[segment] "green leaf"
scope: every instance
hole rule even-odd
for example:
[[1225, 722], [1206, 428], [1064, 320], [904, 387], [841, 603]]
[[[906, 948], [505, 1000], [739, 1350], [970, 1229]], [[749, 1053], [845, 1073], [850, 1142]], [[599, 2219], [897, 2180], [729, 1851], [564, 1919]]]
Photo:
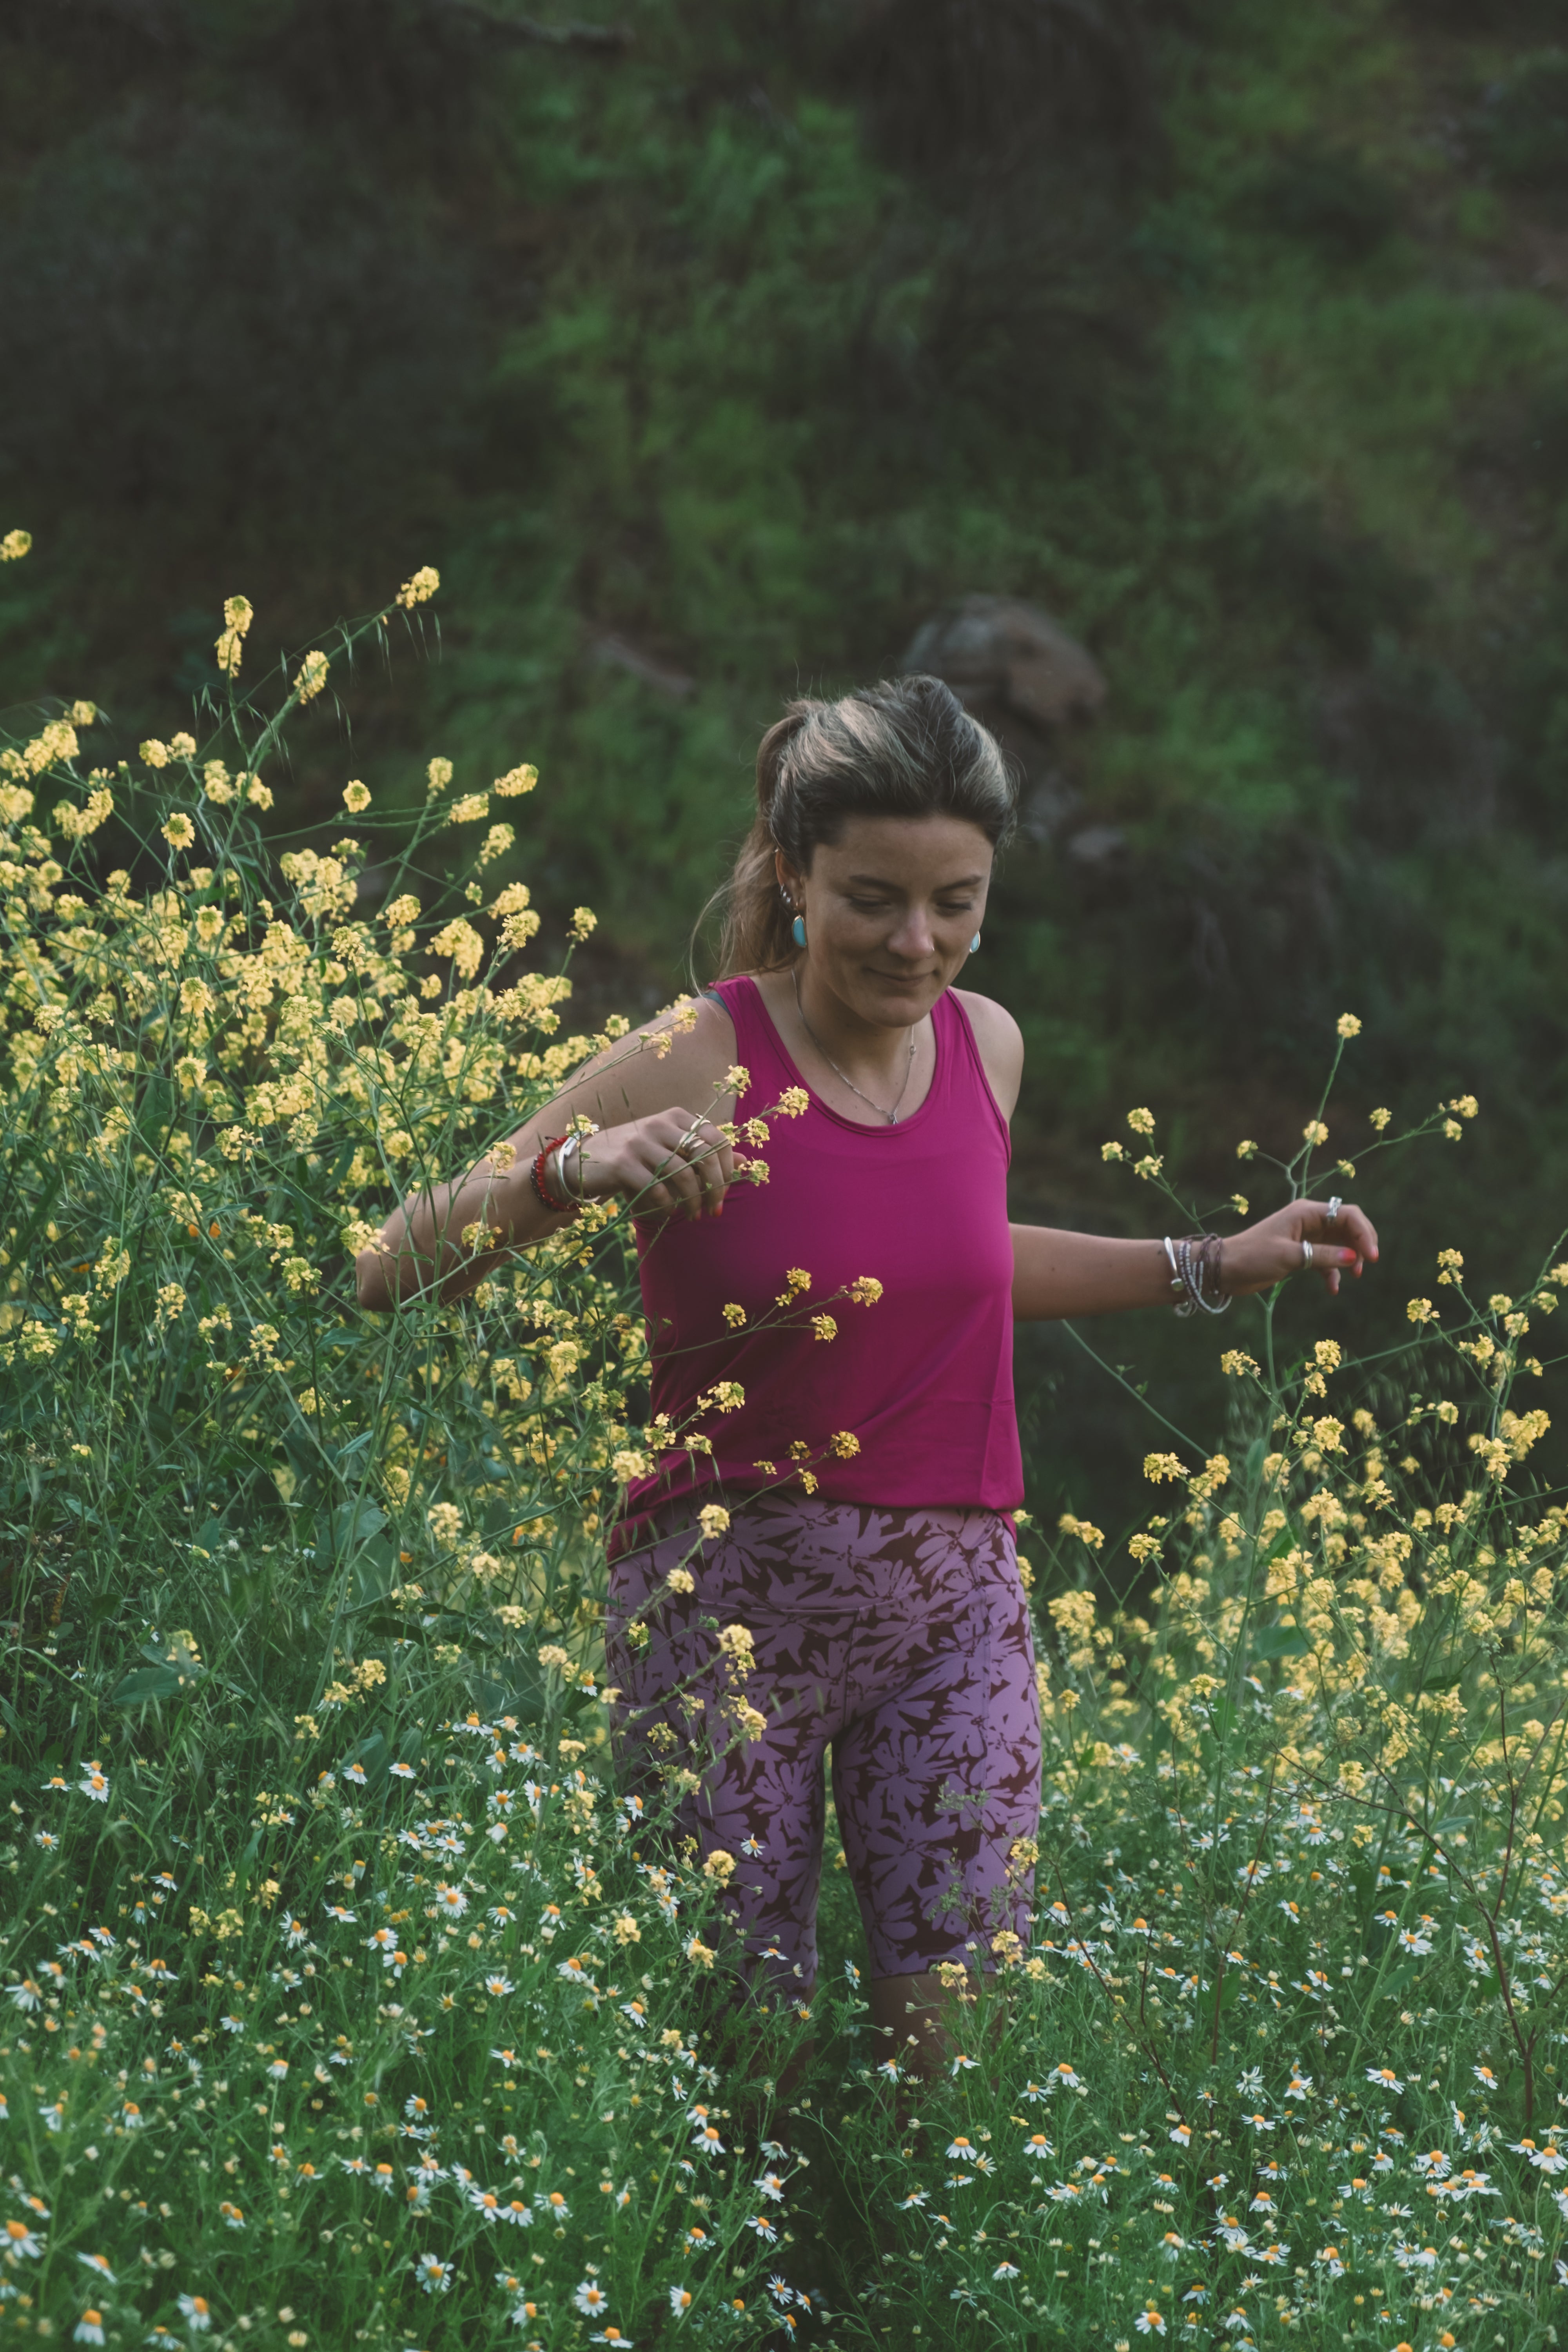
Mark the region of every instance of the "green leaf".
[[1251, 1652], [1256, 1659], [1269, 1661], [1296, 1657], [1310, 1654], [1311, 1645], [1307, 1636], [1299, 1628], [1276, 1625], [1261, 1629], [1251, 1637]]
[[110, 1695], [110, 1704], [118, 1706], [132, 1706], [165, 1700], [175, 1696], [195, 1684], [195, 1676], [188, 1672], [183, 1673], [170, 1664], [136, 1667], [123, 1678]]
[[1419, 1972], [1418, 1964], [1412, 1960], [1396, 1966], [1378, 1987], [1378, 1998], [1393, 1998], [1402, 1995]]

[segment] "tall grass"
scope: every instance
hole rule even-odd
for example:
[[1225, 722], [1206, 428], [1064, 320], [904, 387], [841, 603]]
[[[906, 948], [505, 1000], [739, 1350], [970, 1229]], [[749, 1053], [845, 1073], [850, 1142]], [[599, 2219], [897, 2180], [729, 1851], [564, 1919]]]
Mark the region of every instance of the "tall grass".
[[[1142, 1604], [1101, 1531], [1077, 1518], [1031, 1542], [1047, 1758], [1034, 1937], [953, 1980], [952, 2049], [934, 2084], [872, 2039], [852, 1964], [815, 2005], [816, 2071], [781, 2097], [794, 2022], [730, 2012], [721, 1889], [615, 1788], [600, 1693], [604, 1529], [652, 1436], [622, 1214], [602, 1207], [457, 1305], [363, 1314], [349, 1261], [399, 1192], [469, 1163], [613, 1034], [561, 1036], [569, 978], [526, 965], [535, 926], [504, 816], [531, 770], [479, 790], [437, 759], [378, 917], [358, 912], [354, 880], [378, 838], [362, 786], [343, 789], [360, 832], [268, 862], [255, 831], [291, 715], [361, 646], [417, 626], [431, 575], [382, 614], [305, 656], [270, 716], [238, 696], [247, 607], [230, 605], [219, 650], [232, 691], [208, 741], [148, 741], [138, 765], [93, 770], [91, 707], [58, 711], [0, 756], [5, 1024], [0, 1189], [5, 1870], [5, 2210], [0, 2327], [91, 2343], [667, 2343], [958, 2344], [980, 2331], [1012, 2344], [1545, 2344], [1568, 2269], [1568, 2149], [1558, 2153], [1568, 1901], [1563, 1841], [1566, 1508], [1531, 1475], [1545, 1414], [1528, 1402], [1568, 1262], [1509, 1295], [1473, 1291], [1454, 1252], [1409, 1308], [1409, 1347], [1358, 1368], [1330, 1338], [1287, 1361], [1269, 1303], [1237, 1309], [1222, 1355], [1235, 1399], [1223, 1452], [1166, 1428], [1146, 1465], [1158, 1506], [1127, 1544]], [[92, 849], [110, 821], [136, 844], [132, 866], [99, 874]], [[436, 879], [450, 837], [477, 844], [450, 900]], [[1163, 1185], [1148, 1113], [1121, 1155]], [[1307, 1182], [1320, 1123], [1279, 1182]], [[1464, 1131], [1468, 1099], [1427, 1122]]]
[[[6, 1074], [0, 1216], [4, 1234], [5, 1753], [14, 1821], [5, 1937], [16, 2033], [1, 2055], [17, 2190], [4, 2298], [15, 2326], [131, 2343], [148, 2329], [317, 2343], [445, 2335], [634, 2341], [653, 2310], [741, 2321], [752, 2275], [780, 2232], [787, 2160], [758, 2152], [761, 2109], [732, 2129], [694, 1981], [714, 1960], [700, 1937], [715, 1895], [608, 1786], [596, 1676], [605, 1516], [637, 1455], [641, 1326], [630, 1314], [623, 1228], [598, 1211], [453, 1308], [429, 1299], [382, 1318], [356, 1307], [351, 1260], [399, 1191], [456, 1170], [509, 1132], [601, 1038], [557, 1036], [567, 978], [521, 966], [536, 922], [523, 886], [484, 887], [512, 831], [491, 807], [531, 787], [530, 769], [463, 794], [441, 760], [376, 921], [353, 914], [360, 838], [286, 855], [277, 898], [254, 827], [288, 715], [396, 610], [306, 656], [283, 710], [266, 720], [235, 696], [208, 743], [148, 741], [138, 771], [89, 768], [90, 706], [58, 714], [4, 757]], [[473, 828], [467, 911], [425, 920], [415, 888], [449, 826]], [[148, 880], [93, 873], [89, 845], [113, 805]], [[247, 612], [234, 604], [224, 658], [237, 670]], [[410, 619], [435, 584], [429, 574], [399, 598]]]

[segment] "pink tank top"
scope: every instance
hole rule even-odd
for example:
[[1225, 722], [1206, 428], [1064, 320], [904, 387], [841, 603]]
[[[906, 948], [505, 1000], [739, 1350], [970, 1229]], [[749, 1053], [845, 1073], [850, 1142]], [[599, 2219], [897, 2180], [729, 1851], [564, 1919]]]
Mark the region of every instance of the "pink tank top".
[[[870, 1127], [840, 1116], [812, 1092], [804, 1116], [769, 1118], [768, 1182], [735, 1184], [718, 1220], [638, 1223], [641, 1283], [649, 1338], [653, 1412], [710, 1440], [711, 1454], [673, 1449], [627, 1491], [628, 1514], [708, 1483], [749, 1491], [788, 1478], [795, 1447], [826, 1499], [878, 1505], [1014, 1507], [1023, 1501], [1022, 1468], [1012, 1383], [1012, 1255], [1005, 1191], [1011, 1145], [965, 1013], [949, 992], [933, 1007], [936, 1066], [928, 1097], [906, 1120]], [[786, 1089], [804, 1086], [752, 980], [742, 975], [713, 990], [734, 1023], [737, 1058], [751, 1076], [736, 1118], [763, 1115]], [[723, 1380], [741, 1384], [742, 1406], [696, 1412], [698, 1396]], [[776, 1300], [794, 1267], [812, 1276], [782, 1329]], [[879, 1303], [859, 1306], [842, 1293], [868, 1275], [883, 1286]], [[837, 1433], [852, 1433], [859, 1449], [844, 1459], [831, 1445]], [[816, 1337], [812, 1314], [832, 1317], [837, 1338]], [[725, 1307], [744, 1308], [745, 1325], [731, 1329]]]

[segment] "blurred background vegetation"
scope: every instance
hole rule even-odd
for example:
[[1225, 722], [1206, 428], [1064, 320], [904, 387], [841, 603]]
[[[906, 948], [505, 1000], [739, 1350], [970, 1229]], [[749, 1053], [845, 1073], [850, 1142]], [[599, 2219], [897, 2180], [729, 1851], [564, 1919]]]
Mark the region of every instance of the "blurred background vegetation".
[[[1199, 1202], [1271, 1195], [1233, 1156], [1242, 1135], [1288, 1157], [1313, 1108], [1341, 1011], [1363, 1017], [1330, 1150], [1355, 1158], [1369, 1109], [1476, 1091], [1482, 1118], [1416, 1162], [1374, 1161], [1358, 1192], [1386, 1231], [1384, 1268], [1342, 1312], [1294, 1298], [1298, 1330], [1397, 1348], [1439, 1245], [1461, 1246], [1482, 1288], [1518, 1289], [1559, 1232], [1568, 1155], [1568, 48], [1556, 0], [0, 0], [0, 281], [6, 292], [0, 521], [35, 533], [34, 556], [0, 575], [0, 702], [94, 694], [119, 750], [191, 720], [226, 593], [256, 603], [247, 676], [432, 562], [445, 581], [432, 661], [322, 698], [274, 782], [278, 835], [340, 819], [342, 778], [363, 774], [383, 811], [413, 804], [431, 751], [451, 755], [466, 789], [527, 758], [543, 773], [515, 856], [555, 931], [585, 898], [603, 928], [575, 968], [592, 1012], [651, 1008], [683, 982], [690, 924], [747, 821], [753, 744], [785, 697], [886, 673], [932, 614], [972, 593], [1026, 599], [1092, 654], [1106, 691], [1092, 719], [999, 711], [1026, 775], [1024, 831], [1000, 877], [975, 982], [1013, 1007], [1031, 1051], [1015, 1158], [1019, 1214], [1110, 1231], [1160, 1230], [1155, 1203], [1098, 1150], [1140, 1102]], [[1066, 1332], [1029, 1332], [1019, 1359], [1034, 1504], [1122, 1526], [1137, 1508], [1147, 1423]], [[1223, 1425], [1215, 1334], [1155, 1317], [1091, 1334], [1200, 1442]]]

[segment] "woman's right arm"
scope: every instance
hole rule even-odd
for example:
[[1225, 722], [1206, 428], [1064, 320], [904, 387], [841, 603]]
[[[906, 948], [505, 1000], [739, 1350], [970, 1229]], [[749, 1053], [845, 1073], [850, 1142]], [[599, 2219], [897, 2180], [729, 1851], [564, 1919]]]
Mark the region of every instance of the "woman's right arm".
[[[355, 1262], [359, 1302], [364, 1308], [385, 1309], [436, 1287], [445, 1301], [470, 1292], [507, 1255], [559, 1231], [575, 1213], [547, 1210], [531, 1181], [535, 1160], [546, 1142], [584, 1118], [597, 1129], [572, 1159], [571, 1192], [588, 1200], [620, 1195], [647, 1213], [718, 1214], [733, 1172], [733, 1157], [716, 1123], [730, 1117], [734, 1105], [723, 1084], [733, 1059], [733, 1025], [717, 1003], [702, 998], [694, 1026], [681, 1032], [668, 1015], [591, 1061], [563, 1092], [462, 1178], [409, 1196]], [[547, 1167], [547, 1187], [559, 1198], [563, 1189], [556, 1153]], [[492, 1236], [487, 1247], [477, 1246], [480, 1233]]]

